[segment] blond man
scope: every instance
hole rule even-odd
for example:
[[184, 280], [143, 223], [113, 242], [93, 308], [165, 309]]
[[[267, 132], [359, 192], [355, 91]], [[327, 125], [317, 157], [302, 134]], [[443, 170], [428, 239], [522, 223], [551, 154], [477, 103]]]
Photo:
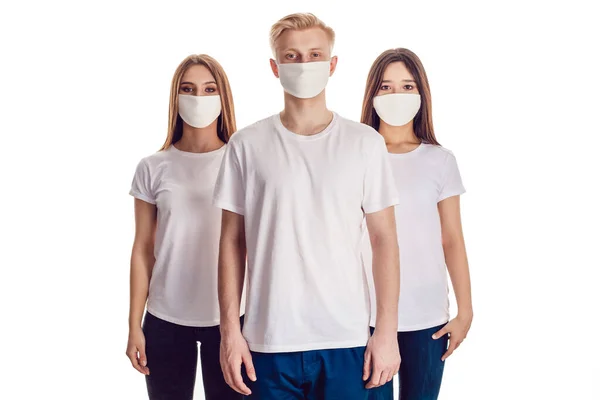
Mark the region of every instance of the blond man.
[[[226, 381], [233, 389], [254, 399], [366, 399], [370, 389], [385, 384], [398, 372], [400, 361], [396, 336], [399, 283], [399, 260], [393, 207], [398, 198], [388, 162], [385, 142], [377, 132], [368, 126], [348, 120], [329, 110], [326, 105], [325, 87], [337, 64], [337, 57], [332, 57], [334, 31], [312, 14], [292, 14], [280, 20], [271, 28], [272, 70], [284, 88], [284, 111], [236, 132], [228, 144], [215, 188], [214, 203], [223, 210], [219, 265], [219, 292], [221, 319], [221, 364]], [[369, 301], [360, 250], [365, 218], [373, 249], [373, 265], [377, 302], [377, 330], [369, 336]], [[246, 253], [248, 261], [246, 314], [242, 333], [240, 326], [239, 309], [244, 279]]]

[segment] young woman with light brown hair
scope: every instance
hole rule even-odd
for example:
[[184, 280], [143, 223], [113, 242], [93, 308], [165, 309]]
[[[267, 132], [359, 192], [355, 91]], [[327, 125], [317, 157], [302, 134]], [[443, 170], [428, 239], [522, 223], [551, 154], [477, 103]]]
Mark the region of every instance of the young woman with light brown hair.
[[173, 77], [170, 96], [168, 136], [160, 151], [142, 159], [137, 166], [130, 193], [135, 199], [135, 237], [131, 260], [131, 282], [128, 344], [126, 353], [135, 369], [145, 375], [149, 399], [192, 399], [196, 375], [199, 341], [205, 395], [207, 400], [238, 399], [242, 398], [224, 382], [219, 363], [220, 323], [217, 290], [217, 267], [221, 212], [212, 206], [212, 196], [217, 175], [227, 142], [236, 129], [233, 101], [228, 79], [220, 64], [208, 55], [190, 55], [178, 66]]
[[[431, 95], [428, 80], [421, 61], [412, 51], [403, 48], [385, 51], [374, 61], [368, 76], [363, 105], [361, 121], [379, 131], [385, 140], [400, 202], [395, 208], [401, 270], [398, 316], [398, 342], [402, 361], [399, 372], [400, 384], [400, 400], [430, 400], [437, 399], [441, 384], [445, 360], [463, 341], [469, 331], [473, 315], [471, 297], [469, 270], [461, 224], [459, 196], [465, 192], [455, 157], [452, 152], [440, 146], [434, 133], [432, 118]], [[458, 306], [458, 315], [451, 321], [449, 315], [447, 269], [450, 274]], [[393, 399], [393, 386], [391, 382], [371, 392], [371, 399]], [[376, 309], [372, 308], [371, 325], [376, 332]], [[369, 262], [369, 245], [365, 243], [365, 262]], [[375, 291], [371, 289], [372, 305], [376, 304]]]

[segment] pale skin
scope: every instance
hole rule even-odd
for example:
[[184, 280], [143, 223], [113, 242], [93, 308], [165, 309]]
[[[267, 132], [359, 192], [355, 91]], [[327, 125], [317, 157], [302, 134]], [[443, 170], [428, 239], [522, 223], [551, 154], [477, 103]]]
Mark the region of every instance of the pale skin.
[[[399, 286], [399, 259], [393, 206], [381, 211], [367, 214], [366, 218], [373, 250], [373, 269], [378, 301], [377, 330], [369, 340], [366, 348], [363, 375], [367, 389], [380, 386], [391, 380], [399, 369], [400, 359], [396, 335]], [[249, 378], [255, 382], [257, 378], [250, 351], [240, 329], [239, 315], [246, 254], [243, 216], [223, 210], [221, 242], [219, 257], [219, 295], [221, 315], [221, 366], [227, 383], [237, 392], [248, 395], [252, 392], [242, 380], [241, 367], [243, 363]], [[287, 30], [276, 40], [274, 51], [275, 59], [269, 60], [275, 77], [279, 78], [278, 63], [292, 63], [330, 61], [330, 75], [334, 73], [337, 63], [337, 57], [331, 57], [331, 44], [326, 32], [319, 28], [313, 28], [301, 31]], [[300, 135], [313, 135], [325, 129], [334, 117], [326, 105], [325, 90], [314, 98], [301, 99], [284, 92], [284, 109], [280, 114], [283, 125], [290, 131]]]
[[[466, 337], [472, 322], [473, 314], [470, 277], [465, 243], [462, 228], [460, 210], [460, 196], [453, 196], [438, 203], [438, 208], [442, 231], [442, 241], [445, 259], [454, 290], [458, 311], [457, 316], [449, 322], [440, 330], [433, 335], [433, 339], [438, 339], [447, 333], [449, 334], [449, 343], [448, 348], [441, 360], [446, 360], [460, 345]], [[383, 95], [393, 93], [412, 93], [419, 94], [419, 89], [414, 78], [403, 62], [394, 62], [387, 67], [384, 73], [382, 83], [376, 95]], [[379, 132], [384, 136], [389, 153], [407, 153], [419, 147], [420, 141], [415, 134], [412, 120], [404, 126], [391, 126], [381, 119]]]
[[[135, 234], [131, 258], [130, 288], [129, 335], [126, 353], [132, 364], [133, 368], [145, 375], [149, 375], [150, 371], [147, 365], [145, 338], [142, 328], [142, 320], [148, 295], [150, 279], [155, 261], [154, 252], [155, 235], [157, 223], [157, 206], [136, 198], [134, 202], [135, 214]], [[216, 150], [225, 144], [217, 136], [217, 119], [205, 128], [195, 128], [183, 122], [183, 131], [182, 138], [174, 145], [178, 150], [195, 153], [201, 153]], [[179, 89], [179, 94], [201, 96], [218, 95], [219, 91], [214, 78], [208, 69], [201, 65], [191, 65], [183, 75]]]

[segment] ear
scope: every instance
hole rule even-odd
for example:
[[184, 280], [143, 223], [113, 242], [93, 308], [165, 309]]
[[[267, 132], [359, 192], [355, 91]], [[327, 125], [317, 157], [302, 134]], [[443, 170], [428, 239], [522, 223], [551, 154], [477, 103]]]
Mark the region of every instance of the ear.
[[338, 58], [337, 56], [333, 56], [330, 61], [330, 77], [335, 72], [338, 60]]
[[273, 73], [276, 78], [279, 78], [279, 76], [277, 64], [275, 60], [271, 59], [270, 60], [270, 65]]

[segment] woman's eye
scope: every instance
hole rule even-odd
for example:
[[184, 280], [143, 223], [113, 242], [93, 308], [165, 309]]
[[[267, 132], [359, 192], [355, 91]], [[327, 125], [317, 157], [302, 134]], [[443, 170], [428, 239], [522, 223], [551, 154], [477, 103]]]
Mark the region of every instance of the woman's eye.
[[389, 85], [382, 85], [380, 88], [380, 90], [388, 90], [390, 89]]
[[193, 92], [193, 89], [189, 87], [185, 87], [181, 88], [182, 91], [186, 93], [190, 93]]
[[317, 58], [321, 55], [318, 53], [314, 53], [311, 55], [315, 58]]
[[409, 91], [414, 89], [414, 86], [410, 85], [406, 85], [405, 84], [404, 89]]
[[287, 54], [286, 57], [288, 59], [293, 59], [295, 58], [295, 54]]
[[208, 88], [207, 89], [206, 87], [205, 92], [210, 93], [212, 93], [216, 91], [216, 89], [211, 87]]

